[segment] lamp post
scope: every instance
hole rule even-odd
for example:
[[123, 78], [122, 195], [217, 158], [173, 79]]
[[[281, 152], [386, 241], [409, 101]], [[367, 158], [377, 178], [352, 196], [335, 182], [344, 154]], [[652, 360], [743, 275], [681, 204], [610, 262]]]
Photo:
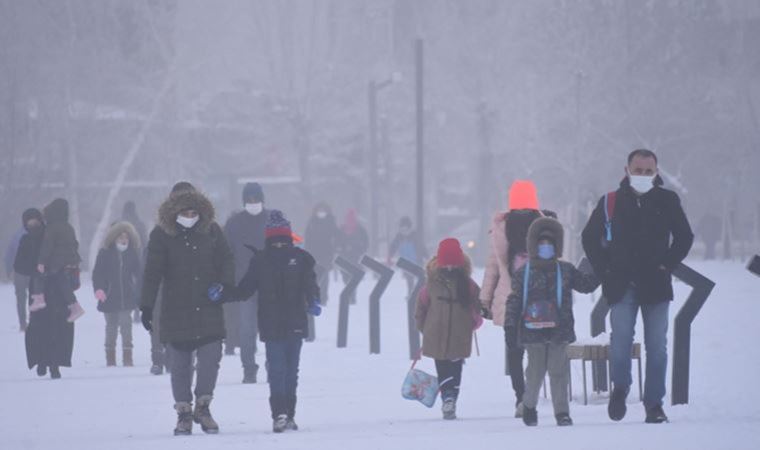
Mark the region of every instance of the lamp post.
[[368, 85], [369, 128], [369, 175], [370, 207], [370, 253], [377, 256], [378, 246], [377, 247], [379, 223], [378, 216], [378, 143], [377, 132], [378, 128], [377, 97], [379, 91], [396, 83], [401, 81], [401, 74], [398, 72], [394, 72], [389, 79], [379, 82], [371, 80]]

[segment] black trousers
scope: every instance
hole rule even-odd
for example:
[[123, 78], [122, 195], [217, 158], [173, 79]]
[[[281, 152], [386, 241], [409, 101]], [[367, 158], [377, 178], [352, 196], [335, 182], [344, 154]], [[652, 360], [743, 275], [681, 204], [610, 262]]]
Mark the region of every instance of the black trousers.
[[435, 362], [440, 391], [442, 400], [446, 400], [452, 398], [456, 400], [459, 394], [462, 376], [462, 372], [464, 360], [462, 359], [454, 361], [446, 360], [440, 360], [436, 359]]
[[507, 367], [511, 381], [512, 387], [515, 394], [516, 404], [522, 401], [525, 390], [525, 379], [523, 363], [525, 354], [525, 350], [522, 346], [510, 347], [505, 345]]

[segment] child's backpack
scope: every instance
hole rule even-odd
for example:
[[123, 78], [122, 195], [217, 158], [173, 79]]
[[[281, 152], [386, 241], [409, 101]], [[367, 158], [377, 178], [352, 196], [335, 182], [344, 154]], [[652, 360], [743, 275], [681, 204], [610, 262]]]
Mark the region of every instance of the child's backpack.
[[523, 284], [523, 323], [525, 328], [533, 330], [554, 328], [559, 325], [559, 310], [562, 304], [562, 274], [559, 262], [556, 265], [557, 278], [556, 276], [557, 289], [556, 287], [557, 295], [556, 302], [552, 299], [541, 299], [528, 302], [528, 289], [530, 274], [530, 260], [525, 264], [525, 270]]
[[604, 206], [605, 220], [604, 224], [605, 230], [605, 235], [602, 239], [602, 247], [607, 248], [612, 241], [612, 220], [614, 216], [615, 207], [616, 201], [616, 192], [612, 191], [605, 194], [604, 199]]
[[402, 395], [405, 399], [418, 401], [429, 408], [434, 407], [439, 390], [438, 378], [421, 370], [415, 369], [415, 365], [419, 360], [419, 355], [412, 364], [410, 370], [406, 376], [402, 386]]

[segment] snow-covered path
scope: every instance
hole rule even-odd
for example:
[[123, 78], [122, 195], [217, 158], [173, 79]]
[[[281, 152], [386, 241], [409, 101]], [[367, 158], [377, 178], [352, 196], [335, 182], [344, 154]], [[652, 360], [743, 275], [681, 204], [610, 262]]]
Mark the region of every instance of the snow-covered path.
[[[172, 437], [175, 419], [168, 376], [149, 376], [149, 343], [147, 333], [135, 324], [136, 368], [106, 368], [103, 353], [103, 319], [94, 307], [95, 301], [88, 285], [78, 294], [88, 313], [77, 323], [73, 369], [62, 369], [64, 379], [39, 378], [26, 368], [23, 337], [17, 330], [12, 286], [0, 286], [0, 410], [1, 449], [26, 449], [210, 449], [403, 449], [522, 448], [591, 449], [595, 448], [634, 449], [756, 449], [760, 448], [760, 392], [756, 382], [760, 368], [760, 279], [752, 276], [739, 264], [697, 263], [693, 266], [717, 282], [716, 290], [693, 325], [691, 405], [666, 408], [672, 423], [661, 426], [643, 425], [643, 408], [631, 395], [628, 417], [617, 425], [606, 418], [606, 396], [592, 396], [590, 406], [582, 406], [580, 362], [572, 364], [575, 401], [571, 406], [575, 427], [561, 429], [555, 426], [549, 400], [539, 404], [539, 428], [529, 429], [513, 417], [513, 395], [503, 374], [503, 332], [487, 322], [479, 333], [481, 356], [470, 359], [466, 365], [458, 411], [459, 421], [442, 422], [438, 403], [432, 410], [400, 398], [400, 385], [408, 367], [403, 280], [396, 277], [383, 301], [382, 355], [368, 355], [367, 296], [372, 286], [367, 280], [361, 285], [358, 305], [352, 307], [348, 350], [335, 348], [338, 282], [334, 285], [330, 304], [318, 321], [318, 342], [303, 346], [298, 411], [299, 432], [281, 435], [271, 433], [267, 384], [242, 385], [239, 358], [225, 355], [212, 410], [222, 429], [218, 436], [204, 436], [197, 427], [192, 437]], [[586, 337], [591, 301], [587, 296], [576, 296], [577, 334]], [[679, 283], [671, 314], [672, 318], [686, 296], [687, 288]], [[433, 371], [432, 361], [423, 361], [421, 368]]]

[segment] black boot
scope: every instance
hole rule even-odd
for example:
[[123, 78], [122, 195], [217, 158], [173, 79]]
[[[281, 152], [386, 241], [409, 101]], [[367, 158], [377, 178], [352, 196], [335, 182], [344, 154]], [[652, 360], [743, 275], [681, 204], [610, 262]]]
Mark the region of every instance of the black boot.
[[58, 366], [51, 366], [50, 369], [50, 373], [51, 379], [59, 379], [61, 378], [61, 374]]
[[245, 384], [257, 384], [257, 379], [258, 365], [253, 367], [248, 367], [244, 368], [244, 377], [242, 383]]
[[657, 406], [650, 408], [646, 408], [646, 416], [645, 423], [652, 424], [658, 424], [665, 423], [669, 422], [668, 418], [661, 406]]
[[46, 375], [47, 375], [47, 367], [43, 365], [38, 364], [37, 367], [36, 371], [38, 376], [42, 377]]
[[537, 415], [537, 410], [534, 408], [530, 408], [524, 405], [522, 420], [526, 426], [537, 426], [538, 422]]
[[558, 426], [572, 426], [573, 422], [569, 414], [567, 413], [560, 413], [555, 415], [556, 421]]
[[610, 396], [608, 407], [608, 414], [610, 419], [614, 421], [621, 421], [625, 416], [627, 411], [626, 400], [628, 393], [628, 388], [613, 387], [614, 388]]

